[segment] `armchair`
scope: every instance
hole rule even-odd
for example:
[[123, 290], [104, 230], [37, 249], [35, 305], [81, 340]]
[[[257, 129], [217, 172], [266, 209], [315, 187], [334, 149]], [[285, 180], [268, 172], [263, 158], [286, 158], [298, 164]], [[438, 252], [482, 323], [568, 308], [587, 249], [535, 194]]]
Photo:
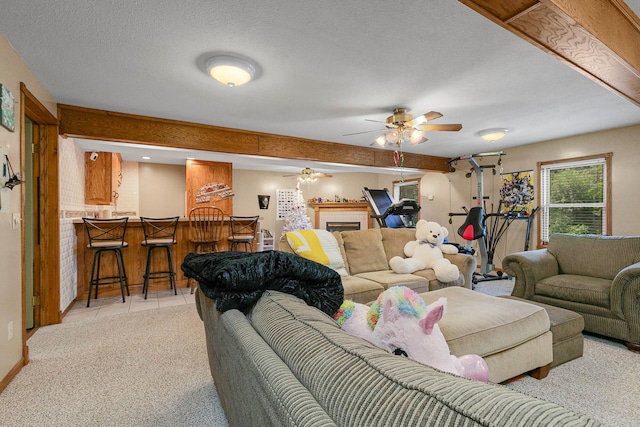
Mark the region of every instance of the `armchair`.
[[571, 310], [582, 315], [585, 322], [584, 330], [624, 341], [629, 350], [640, 352], [640, 237], [605, 236], [585, 235], [555, 234], [550, 237], [548, 248], [511, 254], [503, 259], [502, 265], [506, 272], [516, 278], [512, 294], [514, 296]]

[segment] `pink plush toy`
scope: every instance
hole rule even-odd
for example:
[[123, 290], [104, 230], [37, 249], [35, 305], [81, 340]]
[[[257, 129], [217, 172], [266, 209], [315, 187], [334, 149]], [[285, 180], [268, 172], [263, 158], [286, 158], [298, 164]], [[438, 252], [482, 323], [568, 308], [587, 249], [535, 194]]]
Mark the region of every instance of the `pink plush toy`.
[[446, 308], [446, 298], [442, 298], [427, 306], [415, 291], [403, 286], [395, 286], [381, 293], [372, 307], [346, 300], [333, 317], [346, 333], [366, 339], [377, 346], [395, 354], [402, 355], [416, 361], [453, 374], [484, 382], [488, 382], [488, 365], [479, 355], [465, 355], [459, 358], [450, 354], [448, 345], [437, 323], [442, 317]]

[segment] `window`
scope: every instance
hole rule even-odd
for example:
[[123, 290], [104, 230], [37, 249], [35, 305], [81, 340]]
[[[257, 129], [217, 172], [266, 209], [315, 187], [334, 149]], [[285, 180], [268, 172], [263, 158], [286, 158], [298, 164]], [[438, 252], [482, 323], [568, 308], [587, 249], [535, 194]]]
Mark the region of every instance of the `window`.
[[420, 179], [411, 179], [413, 180], [397, 181], [393, 181], [393, 194], [395, 201], [406, 199], [415, 200], [419, 205], [420, 201]]
[[611, 225], [611, 210], [610, 206], [611, 194], [611, 162], [612, 152], [601, 155], [556, 161], [538, 163], [538, 167], [540, 187], [540, 209], [539, 240], [542, 245], [547, 243], [551, 234], [556, 233], [588, 234], [605, 235], [610, 233]]

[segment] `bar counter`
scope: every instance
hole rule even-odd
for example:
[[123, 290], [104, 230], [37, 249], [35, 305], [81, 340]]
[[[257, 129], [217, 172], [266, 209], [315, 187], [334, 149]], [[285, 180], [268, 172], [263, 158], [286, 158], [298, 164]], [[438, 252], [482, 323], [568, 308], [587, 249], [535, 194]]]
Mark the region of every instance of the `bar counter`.
[[[144, 238], [140, 217], [129, 217], [125, 237], [128, 247], [124, 248], [122, 252], [130, 293], [135, 294], [142, 293], [148, 248], [141, 245]], [[82, 219], [75, 219], [73, 222], [77, 239], [77, 300], [87, 300], [94, 251], [88, 248], [88, 238]], [[188, 281], [180, 267], [185, 256], [194, 250], [194, 246], [189, 240], [189, 225], [188, 218], [182, 216], [179, 220], [176, 232], [176, 245], [172, 246], [172, 254], [176, 279], [176, 286], [181, 287], [188, 287]], [[109, 275], [116, 275], [116, 261], [113, 253], [108, 252], [103, 254], [100, 268], [102, 276]], [[166, 270], [167, 260], [166, 251], [154, 250], [152, 261], [152, 270]], [[98, 298], [114, 296], [120, 296], [120, 288], [118, 284], [99, 285]], [[224, 251], [229, 250], [227, 238], [230, 234], [229, 219], [225, 216], [221, 241], [218, 245], [218, 251]], [[149, 291], [165, 290], [170, 289], [169, 278], [149, 280]], [[254, 240], [254, 252], [257, 242]]]

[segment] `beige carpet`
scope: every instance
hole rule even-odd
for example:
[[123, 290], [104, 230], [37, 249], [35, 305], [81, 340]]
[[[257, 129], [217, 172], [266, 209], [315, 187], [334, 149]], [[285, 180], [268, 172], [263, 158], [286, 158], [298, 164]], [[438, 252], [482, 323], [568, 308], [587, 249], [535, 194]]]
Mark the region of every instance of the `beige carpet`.
[[30, 362], [0, 395], [0, 426], [24, 426], [228, 426], [209, 372], [202, 321], [198, 318], [194, 303], [113, 316], [40, 328], [29, 340]]
[[[193, 304], [189, 304], [58, 325], [42, 328], [29, 340], [31, 363], [25, 367], [0, 396], [0, 426], [228, 426], [208, 369], [203, 327]], [[548, 377], [540, 381], [526, 377], [507, 386], [560, 404], [598, 419], [609, 427], [630, 427], [640, 425], [640, 403], [638, 387], [640, 383], [640, 355], [629, 352], [621, 344], [597, 337], [585, 336], [585, 356], [552, 369]], [[489, 294], [502, 294], [510, 292], [509, 281], [482, 282], [476, 289]]]

